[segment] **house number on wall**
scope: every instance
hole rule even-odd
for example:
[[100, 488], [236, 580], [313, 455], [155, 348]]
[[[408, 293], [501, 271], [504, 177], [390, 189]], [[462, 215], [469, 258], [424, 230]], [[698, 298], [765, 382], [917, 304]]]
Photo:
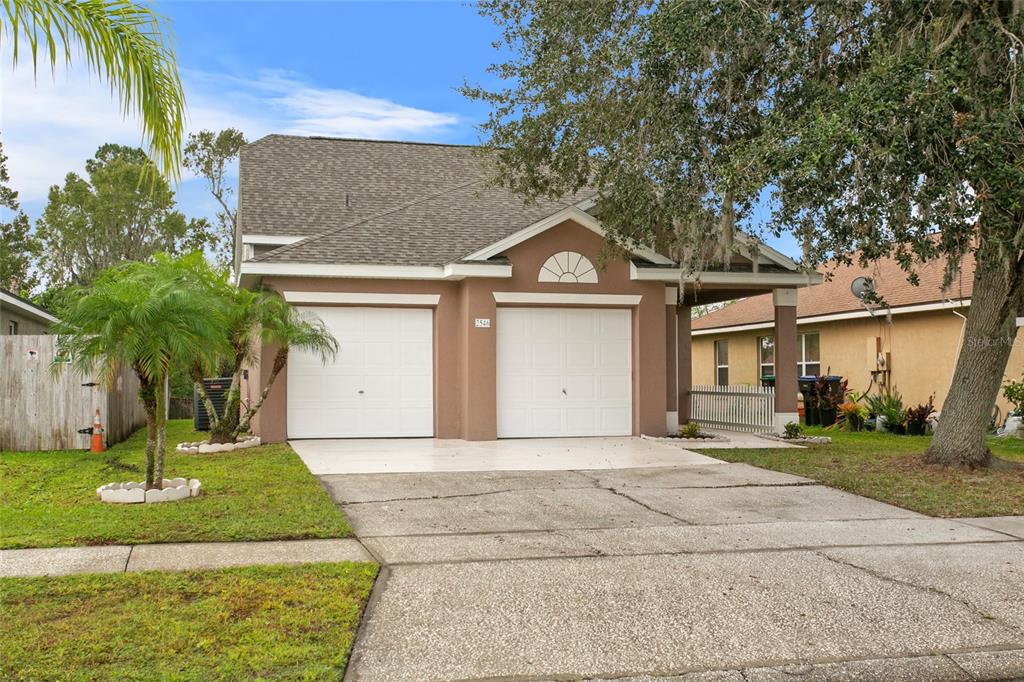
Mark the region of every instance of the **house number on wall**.
[[475, 328], [491, 328], [491, 318], [475, 318]]

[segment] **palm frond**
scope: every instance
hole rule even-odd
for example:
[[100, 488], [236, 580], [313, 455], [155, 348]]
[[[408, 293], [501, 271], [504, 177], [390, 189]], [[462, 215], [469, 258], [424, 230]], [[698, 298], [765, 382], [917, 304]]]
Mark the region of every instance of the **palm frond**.
[[161, 17], [148, 8], [125, 0], [0, 0], [0, 4], [7, 16], [4, 28], [10, 39], [14, 64], [20, 59], [22, 41], [27, 42], [34, 71], [38, 70], [40, 61], [48, 62], [53, 70], [60, 59], [69, 64], [76, 46], [84, 57], [90, 70], [105, 79], [121, 101], [126, 115], [133, 112], [139, 115], [157, 165], [168, 177], [179, 179], [185, 108], [185, 99], [169, 34], [163, 30]]

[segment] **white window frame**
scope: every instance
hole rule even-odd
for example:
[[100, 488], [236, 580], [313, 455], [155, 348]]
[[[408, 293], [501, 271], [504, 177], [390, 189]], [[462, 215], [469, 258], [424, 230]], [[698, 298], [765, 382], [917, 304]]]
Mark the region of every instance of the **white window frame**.
[[[808, 365], [816, 365], [818, 369], [813, 376], [819, 376], [821, 371], [821, 345], [820, 332], [815, 331], [813, 332], [805, 332], [799, 334], [799, 354], [797, 366], [798, 372], [798, 376], [811, 376], [807, 371]], [[808, 360], [807, 355], [806, 338], [811, 335], [818, 336], [818, 354], [819, 356], [817, 360]]]
[[[756, 349], [759, 371], [758, 379], [768, 376], [774, 376], [776, 372], [775, 370], [774, 335], [767, 335], [763, 336], [758, 336], [756, 341], [757, 345]], [[762, 353], [763, 347], [762, 343], [764, 339], [771, 339], [772, 345], [772, 363], [765, 363], [762, 358]], [[771, 368], [771, 372], [765, 372], [766, 366]]]
[[[727, 386], [729, 379], [729, 352], [728, 339], [720, 339], [715, 341], [713, 347], [715, 366], [715, 384], [721, 386]], [[719, 349], [721, 344], [725, 344], [725, 364], [720, 364], [719, 360], [720, 356]], [[725, 383], [721, 383], [720, 374], [724, 368], [726, 377]]]

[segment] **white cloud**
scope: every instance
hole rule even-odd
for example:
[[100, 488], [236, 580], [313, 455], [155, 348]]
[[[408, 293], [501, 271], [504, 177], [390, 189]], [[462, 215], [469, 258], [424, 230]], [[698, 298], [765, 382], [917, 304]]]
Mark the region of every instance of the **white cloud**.
[[[302, 135], [403, 139], [438, 139], [460, 121], [455, 115], [414, 108], [385, 99], [368, 97], [347, 90], [317, 87], [290, 73], [264, 70], [251, 79], [186, 69], [182, 74], [188, 105], [188, 130], [238, 128], [251, 140], [272, 132]], [[105, 84], [82, 69], [59, 70], [55, 79], [45, 70], [34, 80], [31, 68], [24, 63], [13, 71], [6, 64], [0, 74], [0, 130], [14, 188], [20, 191], [22, 202], [36, 203], [44, 199], [50, 185], [61, 183], [67, 172], [83, 170], [85, 162], [104, 141], [138, 145], [143, 140], [136, 120], [127, 118]]]

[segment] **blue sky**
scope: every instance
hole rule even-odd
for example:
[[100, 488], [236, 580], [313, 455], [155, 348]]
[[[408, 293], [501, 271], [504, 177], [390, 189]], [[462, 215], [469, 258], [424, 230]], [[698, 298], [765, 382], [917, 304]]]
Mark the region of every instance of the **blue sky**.
[[[455, 89], [466, 80], [496, 85], [485, 68], [499, 57], [492, 46], [498, 29], [468, 4], [454, 2], [218, 2], [181, 1], [157, 3], [156, 9], [170, 20], [189, 107], [189, 129], [239, 127], [251, 140], [272, 132], [469, 143], [478, 141], [476, 126], [486, 118], [486, 105], [464, 99]], [[61, 182], [67, 171], [81, 171], [85, 161], [102, 142], [141, 143], [136, 121], [124, 120], [104, 85], [78, 66], [58, 70], [55, 80], [43, 71], [36, 83], [26, 63], [13, 70], [5, 57], [1, 71], [0, 127], [14, 187], [21, 192], [23, 206], [34, 219], [44, 207], [47, 186]], [[214, 215], [214, 204], [198, 179], [185, 177], [178, 189], [179, 203], [188, 215]]]

